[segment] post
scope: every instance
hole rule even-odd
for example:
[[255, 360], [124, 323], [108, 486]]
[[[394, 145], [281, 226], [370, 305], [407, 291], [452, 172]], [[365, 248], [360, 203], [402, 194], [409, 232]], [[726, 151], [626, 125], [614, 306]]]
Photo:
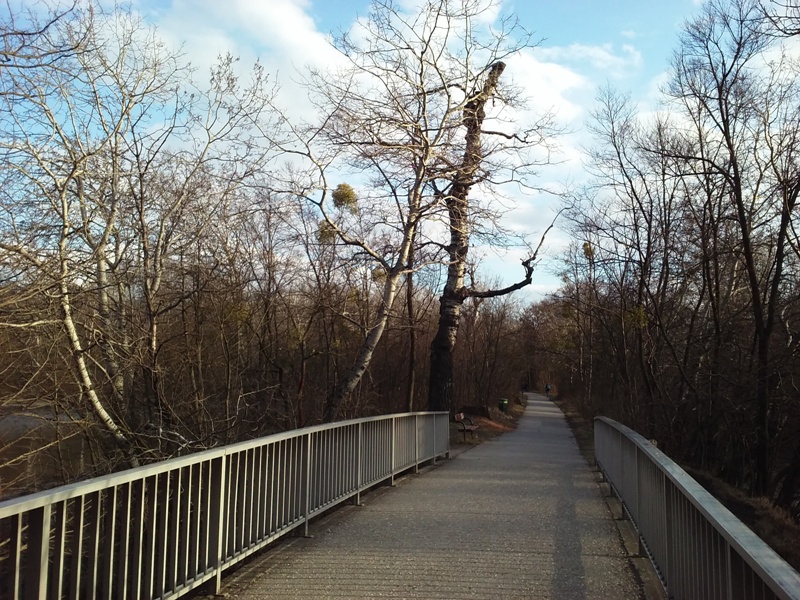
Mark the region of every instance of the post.
[[418, 426], [419, 428], [418, 420], [418, 416], [416, 413], [414, 416], [414, 434], [413, 438], [414, 448], [414, 473], [417, 474], [419, 473], [419, 445]]
[[211, 461], [211, 503], [209, 514], [209, 522], [208, 531], [218, 533], [209, 536], [210, 548], [209, 553], [211, 560], [211, 567], [214, 571], [214, 577], [210, 582], [211, 594], [220, 594], [223, 565], [223, 556], [224, 524], [226, 475], [226, 455], [222, 454], [218, 459]]
[[436, 466], [437, 452], [437, 440], [436, 436], [437, 430], [437, 419], [438, 415], [434, 413], [431, 417], [433, 421], [433, 433], [432, 464]]
[[396, 453], [397, 435], [396, 431], [397, 427], [396, 418], [392, 416], [391, 421], [391, 429], [390, 442], [391, 446], [390, 451], [390, 471], [391, 475], [390, 482], [390, 487], [395, 487], [395, 475]]
[[360, 498], [362, 483], [362, 479], [363, 475], [362, 470], [362, 423], [358, 422], [357, 439], [357, 449], [356, 453], [357, 467], [357, 480], [355, 500], [355, 506], [362, 506]]
[[[51, 504], [46, 506], [32, 510], [29, 514], [29, 525], [28, 540], [31, 562], [26, 570], [26, 597], [47, 600], [47, 586], [51, 513]], [[36, 589], [36, 593], [31, 593]]]
[[311, 477], [311, 465], [312, 443], [311, 433], [309, 433], [304, 437], [306, 438], [305, 451], [306, 454], [304, 464], [305, 473], [304, 482], [303, 498], [304, 506], [304, 538], [310, 538], [309, 532], [310, 493]]

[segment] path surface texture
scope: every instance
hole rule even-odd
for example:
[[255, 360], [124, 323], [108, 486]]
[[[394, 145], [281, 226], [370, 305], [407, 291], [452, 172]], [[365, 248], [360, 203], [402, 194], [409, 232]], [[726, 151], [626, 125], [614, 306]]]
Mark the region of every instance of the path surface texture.
[[395, 488], [384, 488], [363, 497], [363, 507], [348, 506], [311, 525], [312, 539], [297, 538], [248, 564], [230, 578], [223, 591], [227, 597], [246, 600], [284, 598], [440, 598], [452, 599], [549, 598], [562, 600], [642, 598], [642, 594], [611, 514], [591, 471], [582, 457], [560, 410], [542, 396], [529, 393], [529, 404], [517, 430], [477, 446], [422, 473], [399, 480]]

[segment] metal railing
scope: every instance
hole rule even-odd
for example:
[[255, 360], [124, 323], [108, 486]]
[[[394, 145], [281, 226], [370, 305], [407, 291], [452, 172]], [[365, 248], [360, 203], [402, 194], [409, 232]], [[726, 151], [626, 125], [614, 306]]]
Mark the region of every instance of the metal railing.
[[350, 498], [359, 503], [361, 491], [421, 465], [449, 454], [449, 414], [443, 413], [412, 413], [355, 420], [297, 430], [203, 452], [70, 485], [0, 503], [0, 599], [162, 599], [178, 597], [203, 584], [218, 592], [223, 570], [302, 525], [307, 535], [309, 519]]
[[779, 599], [800, 599], [800, 575], [757, 536], [674, 462], [636, 432], [608, 418], [598, 416], [594, 423], [596, 460], [638, 531], [642, 548], [648, 552], [671, 599], [740, 599], [744, 600]]

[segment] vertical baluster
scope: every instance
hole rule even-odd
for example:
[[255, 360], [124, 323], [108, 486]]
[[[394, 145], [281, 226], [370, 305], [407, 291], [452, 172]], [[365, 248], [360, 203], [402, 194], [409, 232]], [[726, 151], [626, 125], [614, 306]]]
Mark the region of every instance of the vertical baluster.
[[309, 503], [310, 507], [315, 508], [325, 504], [325, 477], [324, 479], [325, 466], [326, 440], [324, 431], [319, 431], [312, 434], [312, 438], [309, 451], [311, 460], [310, 466], [308, 495], [310, 499]]
[[153, 593], [155, 597], [161, 597], [164, 593], [167, 583], [168, 557], [171, 552], [168, 541], [168, 534], [170, 523], [170, 502], [173, 491], [173, 476], [171, 470], [158, 475], [159, 482], [155, 507], [157, 515], [156, 522], [156, 552], [154, 562], [154, 586]]
[[89, 600], [95, 600], [100, 586], [100, 537], [102, 513], [101, 507], [102, 491], [96, 491], [87, 496], [86, 520], [87, 524], [86, 541], [87, 542], [86, 553], [88, 563], [86, 567], [86, 575], [83, 584], [76, 580], [70, 598], [85, 597]]
[[154, 564], [156, 560], [156, 517], [158, 502], [158, 475], [153, 475], [144, 479], [143, 484], [142, 497], [144, 514], [142, 523], [143, 535], [143, 541], [141, 555], [141, 580], [140, 597], [144, 600], [149, 600], [153, 599], [154, 577]]
[[413, 417], [413, 451], [414, 471], [415, 475], [419, 473], [419, 448], [418, 415], [414, 414]]
[[252, 522], [252, 528], [251, 535], [254, 540], [258, 542], [263, 540], [262, 534], [263, 496], [264, 463], [264, 446], [261, 445], [256, 448], [257, 458], [254, 468], [255, 482], [253, 490], [254, 497], [253, 502], [254, 516]]
[[312, 446], [312, 434], [309, 433], [304, 436], [305, 455], [304, 466], [302, 476], [302, 493], [303, 497], [304, 533], [305, 538], [309, 536], [310, 493], [311, 487], [311, 468]]
[[177, 560], [176, 561], [176, 587], [187, 584], [188, 564], [188, 560], [191, 528], [190, 525], [192, 488], [195, 484], [193, 476], [193, 470], [190, 465], [180, 468], [182, 479], [182, 484], [179, 491], [180, 497], [180, 502], [176, 543]]
[[286, 481], [287, 507], [286, 521], [287, 525], [293, 523], [296, 517], [296, 503], [298, 482], [297, 467], [297, 453], [296, 440], [290, 437], [287, 441], [287, 466], [286, 473], [287, 477]]
[[128, 563], [129, 583], [128, 597], [137, 600], [141, 600], [143, 595], [141, 591], [141, 581], [143, 561], [142, 554], [144, 546], [145, 512], [145, 479], [139, 479], [129, 484], [130, 494], [129, 500], [131, 529], [129, 534], [130, 546]]
[[22, 538], [23, 514], [20, 513], [3, 519], [0, 523], [0, 531], [7, 527], [9, 532], [8, 536], [9, 556], [8, 571], [11, 575], [12, 579], [11, 584], [6, 591], [11, 593], [10, 599], [16, 600], [19, 598], [21, 589], [23, 584], [23, 570], [21, 558], [22, 548]]
[[117, 547], [116, 570], [116, 580], [117, 592], [115, 597], [120, 598], [127, 598], [128, 582], [127, 575], [129, 556], [129, 538], [131, 511], [131, 498], [132, 492], [130, 483], [124, 483], [119, 486], [120, 489], [117, 498], [121, 510], [117, 511], [119, 516], [119, 522], [116, 528], [115, 534]]
[[198, 532], [198, 544], [197, 573], [207, 573], [209, 565], [209, 538], [211, 534], [210, 528], [212, 527], [211, 516], [211, 508], [214, 496], [213, 484], [211, 472], [213, 459], [203, 461], [201, 472], [203, 484], [201, 490], [199, 501], [199, 514], [197, 530]]
[[667, 593], [671, 594], [673, 584], [671, 583], [674, 579], [675, 550], [674, 521], [674, 501], [673, 496], [674, 486], [667, 478], [666, 474], [662, 472], [661, 477], [663, 482], [665, 493], [664, 514], [662, 518], [664, 522], [665, 530], [665, 554], [666, 560], [664, 565], [662, 566], [664, 579], [666, 583]]
[[116, 556], [114, 540], [116, 536], [117, 486], [112, 486], [104, 491], [101, 498], [102, 524], [102, 531], [100, 537], [101, 544], [100, 555], [102, 561], [100, 579], [100, 597], [105, 599], [112, 598], [113, 570], [114, 561]]
[[51, 514], [51, 528], [53, 541], [52, 554], [52, 561], [50, 561], [48, 566], [49, 572], [47, 579], [48, 587], [47, 598], [57, 599], [61, 598], [62, 591], [63, 575], [65, 563], [65, 551], [67, 536], [67, 501], [61, 501], [52, 505]]
[[168, 554], [165, 587], [165, 591], [174, 592], [178, 585], [179, 560], [178, 555], [180, 543], [180, 531], [182, 491], [184, 483], [183, 480], [183, 473], [181, 468], [176, 468], [171, 472], [173, 481], [171, 492], [169, 518], [169, 541], [167, 547]]
[[72, 501], [72, 512], [73, 529], [70, 538], [70, 565], [67, 573], [69, 580], [67, 583], [67, 598], [78, 598], [82, 579], [81, 572], [84, 567], [83, 554], [85, 498], [82, 494]]
[[322, 472], [319, 478], [324, 482], [323, 487], [323, 492], [321, 500], [321, 504], [327, 504], [331, 501], [334, 494], [333, 481], [333, 438], [331, 430], [327, 430], [323, 433], [325, 442], [323, 451], [324, 453], [324, 459]]
[[389, 437], [388, 441], [389, 447], [389, 462], [390, 484], [393, 488], [395, 485], [395, 475], [397, 456], [397, 420], [393, 416], [390, 420]]
[[262, 503], [261, 532], [262, 539], [266, 539], [270, 534], [270, 519], [269, 515], [270, 507], [270, 481], [271, 471], [270, 464], [272, 451], [271, 444], [264, 444], [262, 471], [263, 469], [261, 505]]
[[203, 469], [205, 461], [192, 464], [190, 468], [192, 475], [192, 485], [190, 489], [190, 499], [188, 537], [188, 547], [186, 569], [187, 577], [187, 581], [191, 581], [195, 580], [198, 574], [200, 527], [202, 517], [201, 512], [202, 497], [206, 481], [203, 477]]
[[252, 533], [254, 509], [253, 499], [255, 476], [255, 470], [256, 448], [251, 448], [247, 454], [247, 465], [245, 485], [244, 489], [245, 491], [246, 502], [245, 507], [246, 513], [243, 525], [243, 538], [244, 540], [243, 547], [248, 548], [253, 544], [253, 537]]
[[301, 490], [303, 473], [301, 451], [302, 453], [298, 438], [294, 437], [289, 439], [289, 445], [291, 449], [290, 460], [290, 467], [291, 477], [289, 481], [290, 505], [291, 509], [289, 517], [289, 523], [293, 523], [299, 518], [302, 513], [302, 503]]
[[273, 446], [272, 460], [271, 463], [272, 467], [271, 486], [271, 505], [272, 503], [271, 514], [272, 526], [271, 531], [276, 534], [283, 525], [280, 519], [283, 496], [281, 480], [282, 476], [281, 470], [282, 462], [282, 442], [276, 442]]
[[209, 508], [205, 528], [205, 534], [207, 538], [207, 553], [208, 561], [206, 571], [214, 572], [214, 576], [209, 585], [210, 592], [216, 595], [220, 593], [223, 568], [224, 564], [223, 551], [225, 536], [224, 525], [225, 515], [224, 506], [226, 499], [226, 474], [227, 458], [225, 454], [211, 460], [209, 466]]
[[239, 499], [238, 494], [238, 486], [240, 463], [240, 452], [236, 452], [228, 455], [228, 465], [226, 489], [226, 502], [223, 506], [226, 517], [227, 546], [224, 556], [227, 560], [236, 554], [237, 515]]
[[362, 482], [362, 475], [363, 471], [362, 466], [361, 443], [362, 433], [362, 423], [360, 422], [355, 426], [354, 439], [354, 451], [353, 455], [354, 469], [353, 477], [354, 475], [355, 491], [354, 502], [357, 507], [361, 505], [360, 497]]
[[438, 415], [434, 414], [432, 415], [426, 416], [426, 421], [432, 421], [432, 435], [433, 439], [432, 441], [433, 445], [432, 448], [432, 464], [436, 466], [438, 451], [438, 442], [437, 438], [438, 434], [437, 419]]
[[51, 527], [51, 505], [28, 511], [27, 546], [26, 560], [21, 564], [24, 571], [23, 590], [26, 598], [45, 600], [47, 596], [48, 563], [50, 546], [49, 542]]
[[357, 492], [359, 488], [359, 470], [360, 448], [360, 438], [359, 434], [360, 430], [360, 424], [354, 424], [351, 429], [350, 433], [351, 437], [350, 441], [351, 445], [351, 458], [352, 462], [351, 469], [351, 483], [353, 491]]
[[280, 532], [286, 525], [286, 516], [288, 512], [288, 498], [286, 482], [286, 466], [287, 444], [286, 440], [282, 440], [279, 444], [278, 468], [277, 473], [278, 481], [276, 500], [278, 510], [277, 515], [277, 525], [276, 530]]

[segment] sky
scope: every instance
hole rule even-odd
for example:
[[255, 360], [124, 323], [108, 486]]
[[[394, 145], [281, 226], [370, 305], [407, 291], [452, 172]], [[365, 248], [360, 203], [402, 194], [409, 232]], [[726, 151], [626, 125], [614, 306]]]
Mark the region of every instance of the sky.
[[[700, 10], [700, 0], [500, 0], [502, 11], [514, 14], [541, 42], [524, 61], [516, 63], [515, 81], [525, 84], [539, 109], [554, 108], [559, 122], [570, 132], [561, 138], [560, 164], [542, 172], [543, 182], [550, 186], [579, 183], [585, 176], [581, 149], [591, 142], [586, 129], [599, 87], [608, 85], [631, 96], [643, 111], [654, 110], [682, 24]], [[328, 41], [330, 34], [349, 29], [356, 17], [367, 15], [369, 0], [134, 0], [133, 7], [172, 44], [179, 45], [198, 69], [211, 64], [217, 55], [231, 52], [245, 66], [257, 59], [279, 83], [286, 105], [291, 106], [298, 72], [306, 65], [323, 65], [333, 57]], [[554, 217], [559, 205], [556, 199], [544, 196], [520, 199], [507, 218], [508, 227], [529, 236], [534, 246]], [[558, 288], [558, 257], [569, 241], [568, 234], [556, 224], [543, 246], [543, 259], [534, 277], [534, 283], [522, 295], [525, 300], [537, 300]], [[487, 248], [475, 248], [475, 253], [483, 256], [482, 269], [507, 286], [520, 274], [519, 262], [525, 253], [520, 249], [498, 254]], [[414, 0], [398, 0], [401, 5], [413, 4]]]

